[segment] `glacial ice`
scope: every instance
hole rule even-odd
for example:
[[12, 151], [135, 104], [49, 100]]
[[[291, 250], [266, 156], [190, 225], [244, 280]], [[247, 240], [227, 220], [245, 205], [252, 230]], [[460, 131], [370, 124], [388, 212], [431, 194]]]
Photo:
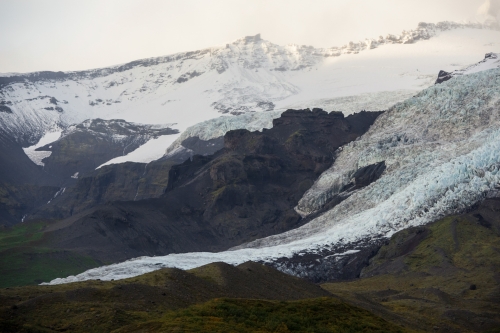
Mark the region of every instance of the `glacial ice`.
[[[127, 64], [85, 71], [61, 73], [61, 78], [44, 78], [42, 73], [19, 74], [20, 80], [0, 86], [0, 103], [8, 103], [12, 113], [0, 112], [0, 127], [24, 147], [32, 145], [54, 126], [64, 127], [90, 119], [124, 119], [129, 122], [152, 123], [178, 123], [180, 131], [201, 121], [217, 117], [222, 113], [235, 114], [258, 111], [281, 110], [307, 103], [307, 107], [343, 107], [353, 104], [348, 101], [332, 102], [336, 97], [359, 96], [367, 102], [359, 107], [374, 110], [365, 106], [375, 106], [385, 109], [393, 103], [404, 100], [411, 91], [415, 92], [431, 84], [440, 69], [449, 71], [473, 62], [478, 56], [491, 51], [488, 44], [498, 40], [500, 32], [491, 26], [444, 22], [437, 24], [420, 24], [416, 29], [380, 38], [348, 43], [338, 47], [322, 48], [300, 45], [277, 45], [256, 36], [239, 39], [224, 46], [135, 61]], [[376, 104], [368, 94], [405, 90], [406, 94], [386, 94], [387, 103]], [[13, 78], [17, 75], [7, 75], [3, 77]]]
[[250, 113], [234, 116], [223, 116], [198, 123], [187, 128], [167, 149], [165, 155], [167, 156], [179, 148], [184, 140], [190, 137], [197, 137], [202, 140], [208, 140], [223, 136], [229, 131], [239, 129], [246, 129], [250, 131], [259, 131], [265, 128], [272, 128], [273, 119], [279, 118], [283, 110], [278, 111], [270, 111], [255, 113]]
[[457, 77], [450, 81], [430, 87], [414, 97], [396, 105], [380, 117], [364, 136], [342, 148], [333, 166], [321, 175], [312, 188], [308, 190], [295, 209], [303, 215], [307, 215], [318, 210], [345, 185], [352, 172], [361, 167], [375, 163], [385, 161], [387, 168], [386, 174], [400, 171], [402, 179], [412, 179], [420, 173], [440, 163], [469, 151], [476, 141], [472, 140], [467, 146], [463, 144], [463, 140], [468, 140], [476, 134], [498, 125], [498, 109], [499, 99], [498, 86], [499, 78], [497, 69], [461, 77]]
[[269, 262], [304, 251], [315, 252], [333, 245], [354, 243], [362, 240], [389, 237], [399, 230], [428, 223], [446, 215], [459, 212], [485, 197], [498, 195], [500, 176], [500, 68], [459, 77], [423, 91], [414, 97], [396, 105], [379, 117], [375, 123], [366, 134], [337, 152], [337, 158], [333, 166], [321, 176], [299, 203], [298, 209], [307, 214], [320, 208], [338, 189], [353, 171], [360, 167], [380, 161], [386, 161], [387, 169], [379, 180], [356, 192], [332, 209], [299, 228], [277, 235], [264, 238], [228, 251], [217, 253], [196, 253], [174, 254], [161, 257], [140, 257], [121, 263], [92, 269], [76, 276], [53, 280], [49, 284], [55, 284], [94, 279], [110, 280], [130, 277], [165, 267], [176, 267], [187, 269], [220, 260], [234, 265], [249, 260]]

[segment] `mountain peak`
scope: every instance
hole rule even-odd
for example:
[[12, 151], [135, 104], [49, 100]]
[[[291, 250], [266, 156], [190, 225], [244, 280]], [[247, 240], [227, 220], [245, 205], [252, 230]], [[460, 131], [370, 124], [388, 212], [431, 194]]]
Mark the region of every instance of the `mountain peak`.
[[261, 37], [260, 33], [252, 36], [246, 36], [238, 39], [233, 42], [232, 44], [247, 44], [254, 43], [258, 42], [262, 40]]

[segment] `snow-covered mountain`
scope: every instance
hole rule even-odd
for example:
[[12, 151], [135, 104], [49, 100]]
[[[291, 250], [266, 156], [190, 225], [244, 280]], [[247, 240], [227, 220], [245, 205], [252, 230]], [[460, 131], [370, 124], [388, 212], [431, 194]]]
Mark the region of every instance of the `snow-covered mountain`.
[[477, 63], [462, 69], [453, 71], [453, 72], [440, 71], [437, 78], [436, 83], [441, 83], [450, 79], [456, 76], [465, 75], [482, 71], [495, 68], [500, 68], [500, 53], [488, 53], [483, 60]]
[[333, 166], [322, 175], [300, 201], [296, 209], [306, 216], [316, 211], [336, 196], [342, 195], [341, 191], [351, 180], [353, 174], [362, 167], [381, 162], [385, 162], [386, 168], [380, 179], [365, 187], [346, 195], [340, 203], [302, 227], [277, 235], [258, 240], [221, 253], [199, 253], [173, 254], [163, 257], [144, 257], [87, 271], [75, 277], [56, 279], [51, 283], [61, 283], [97, 278], [108, 280], [129, 277], [167, 266], [190, 268], [216, 261], [223, 261], [234, 264], [250, 260], [280, 263], [275, 265], [299, 276], [304, 267], [292, 267], [282, 264], [284, 258], [303, 255], [328, 253], [328, 257], [322, 257], [316, 260], [332, 260], [356, 253], [362, 249], [362, 245], [389, 237], [399, 230], [428, 223], [444, 216], [462, 211], [485, 197], [499, 195], [500, 169], [500, 69], [490, 69], [485, 71], [456, 77], [444, 83], [427, 88], [413, 97], [395, 105], [377, 119], [368, 132], [357, 140], [339, 149]]
[[[50, 174], [57, 175], [65, 179], [71, 178], [76, 179], [81, 175], [94, 170], [104, 163], [115, 158], [121, 157], [150, 141], [169, 139], [179, 133], [171, 128], [174, 124], [152, 125], [133, 123], [118, 119], [109, 120], [95, 119], [90, 119], [76, 125], [71, 125], [61, 132], [48, 132], [38, 144], [24, 149], [25, 153], [36, 163], [43, 166], [44, 171]], [[53, 140], [53, 136], [60, 136], [57, 140]]]
[[[325, 49], [295, 45], [280, 46], [265, 40], [258, 35], [243, 38], [223, 46], [136, 61], [118, 66], [78, 72], [40, 72], [0, 77], [0, 128], [25, 147], [34, 145], [48, 132], [90, 119], [122, 119], [126, 121], [152, 124], [175, 123], [180, 131], [199, 122], [225, 115], [314, 106], [341, 110], [348, 114], [361, 109], [382, 110], [413, 95], [418, 91], [434, 83], [436, 73], [440, 70], [451, 71], [469, 64], [499, 44], [500, 32], [492, 26], [443, 22], [438, 24], [420, 24], [415, 30], [405, 31], [398, 36], [392, 35]], [[142, 162], [147, 159], [143, 155], [151, 154], [155, 156], [168, 147], [157, 144], [138, 154]], [[135, 160], [134, 155], [116, 161]]]
[[[379, 242], [400, 229], [429, 222], [446, 214], [460, 211], [487, 195], [495, 195], [498, 179], [498, 121], [500, 77], [497, 54], [490, 51], [500, 48], [500, 32], [497, 27], [444, 22], [437, 25], [421, 23], [416, 30], [326, 49], [294, 45], [281, 46], [262, 39], [259, 35], [242, 38], [224, 46], [137, 61], [113, 67], [77, 72], [41, 72], [0, 77], [0, 133], [26, 148], [24, 152], [36, 163], [59, 174], [64, 169], [65, 180], [76, 182], [81, 172], [110, 164], [129, 161], [149, 162], [165, 155], [174, 159], [191, 155], [199, 148], [215, 151], [226, 131], [243, 128], [253, 130], [271, 127], [272, 121], [288, 108], [322, 107], [328, 110], [340, 110], [347, 114], [362, 110], [387, 110], [364, 136], [336, 152], [336, 161], [303, 196], [295, 209], [310, 222], [300, 228], [252, 242], [222, 253], [172, 254], [166, 257], [142, 258], [85, 272], [76, 277], [55, 280], [53, 284], [92, 278], [115, 279], [136, 275], [165, 266], [189, 268], [215, 261], [223, 261], [234, 264], [249, 260], [269, 262], [292, 274], [303, 274], [303, 261], [291, 265], [289, 258], [314, 254], [314, 262], [331, 264], [363, 250], [363, 245]], [[365, 188], [352, 187], [353, 175], [364, 167], [377, 169], [383, 175]], [[434, 86], [436, 75], [441, 70], [451, 77]], [[63, 180], [56, 195], [60, 200], [66, 184]], [[91, 152], [94, 141], [103, 143], [95, 154]], [[471, 66], [485, 55], [485, 61]], [[141, 175], [148, 166], [140, 165]], [[84, 169], [77, 161], [87, 162]], [[72, 152], [67, 156], [58, 152]]]
[[67, 141], [69, 137], [88, 136], [100, 141], [108, 141], [123, 148], [122, 155], [125, 155], [152, 139], [177, 133], [178, 131], [169, 128], [176, 124], [153, 125], [149, 125], [134, 123], [130, 123], [123, 120], [103, 120], [98, 118], [96, 119], [89, 119], [77, 124], [70, 125], [65, 129], [46, 133], [38, 143], [30, 147], [24, 148], [25, 153], [38, 165], [44, 166], [44, 159], [50, 157], [54, 149], [61, 145], [61, 141]]

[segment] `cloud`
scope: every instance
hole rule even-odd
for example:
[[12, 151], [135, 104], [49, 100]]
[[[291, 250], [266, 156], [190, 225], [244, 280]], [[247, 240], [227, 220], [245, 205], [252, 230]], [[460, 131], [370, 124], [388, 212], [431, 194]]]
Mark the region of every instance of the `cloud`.
[[487, 21], [496, 20], [499, 24], [500, 22], [500, 0], [486, 0], [479, 8], [478, 10], [478, 14], [484, 17]]

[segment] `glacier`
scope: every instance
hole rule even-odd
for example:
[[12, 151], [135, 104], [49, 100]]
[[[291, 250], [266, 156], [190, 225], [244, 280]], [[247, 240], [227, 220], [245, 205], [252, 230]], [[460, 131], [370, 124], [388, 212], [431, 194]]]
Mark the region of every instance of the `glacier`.
[[[499, 195], [500, 181], [500, 69], [492, 69], [458, 77], [427, 89], [392, 107], [377, 119], [375, 123], [366, 134], [336, 152], [336, 160], [330, 169], [325, 171], [300, 201], [296, 209], [304, 215], [308, 215], [316, 211], [338, 192], [341, 187], [357, 169], [376, 162], [385, 161], [387, 167], [381, 178], [364, 188], [358, 190], [332, 209], [315, 218], [304, 226], [281, 234], [260, 239], [220, 253], [193, 253], [175, 254], [159, 257], [141, 257], [117, 264], [92, 269], [75, 276], [52, 280], [49, 285], [94, 279], [110, 280], [130, 277], [165, 267], [191, 268], [212, 262], [223, 261], [232, 264], [238, 264], [250, 260], [272, 263], [281, 258], [288, 258], [300, 253], [321, 253], [323, 249], [339, 248], [342, 244], [354, 244], [367, 240], [372, 241], [389, 237], [399, 230], [428, 223], [446, 215], [460, 212], [482, 199]], [[336, 254], [340, 256], [358, 250], [355, 248], [345, 248]]]
[[[258, 35], [245, 37], [222, 46], [135, 61], [111, 67], [74, 72], [40, 72], [0, 76], [0, 103], [8, 112], [0, 112], [0, 127], [24, 147], [33, 146], [46, 133], [57, 127], [61, 128], [90, 119], [123, 119], [128, 122], [155, 124], [177, 123], [180, 132], [199, 122], [222, 116], [292, 108], [317, 107], [349, 113], [360, 109], [384, 110], [432, 84], [439, 70], [453, 71], [474, 62], [498, 43], [500, 32], [496, 26], [443, 22], [436, 24], [421, 23], [416, 29], [404, 31], [400, 34], [347, 43], [340, 47], [322, 48], [293, 44], [282, 46], [266, 41]], [[158, 151], [152, 152], [154, 156], [168, 147], [158, 147]], [[354, 105], [352, 100], [365, 101]]]
[[165, 151], [165, 157], [169, 157], [181, 147], [184, 140], [191, 137], [197, 137], [200, 139], [205, 141], [223, 136], [229, 131], [239, 129], [245, 129], [251, 131], [260, 131], [265, 128], [271, 128], [273, 125], [273, 119], [279, 118], [283, 110], [278, 111], [270, 111], [258, 113], [247, 113], [242, 115], [232, 116], [223, 116], [198, 123], [189, 127], [184, 131], [180, 135]]

